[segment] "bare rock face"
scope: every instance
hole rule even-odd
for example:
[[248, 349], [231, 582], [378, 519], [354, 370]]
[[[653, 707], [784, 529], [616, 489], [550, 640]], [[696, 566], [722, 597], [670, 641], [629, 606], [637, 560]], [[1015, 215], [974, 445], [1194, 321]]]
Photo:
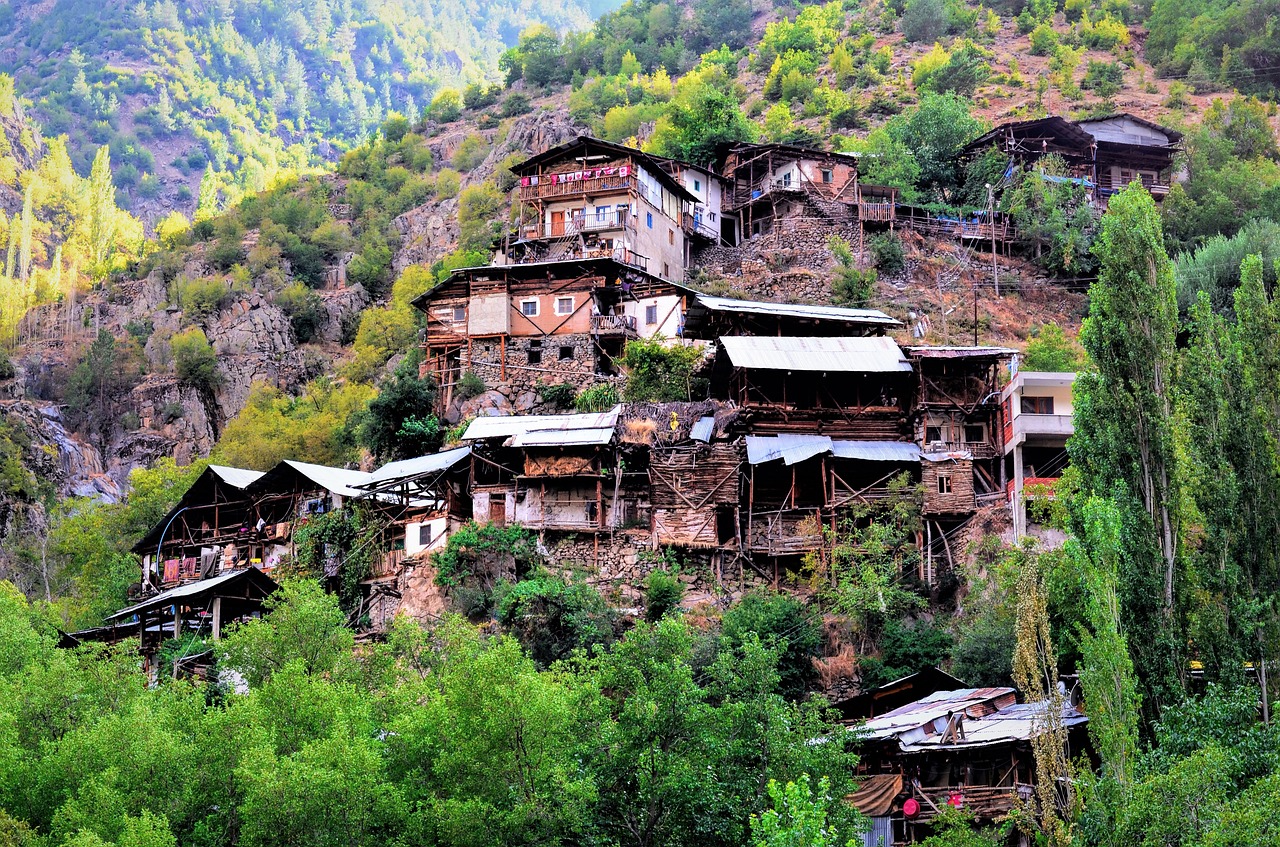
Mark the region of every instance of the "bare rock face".
[[295, 354], [296, 345], [289, 319], [280, 308], [254, 291], [206, 321], [204, 331], [217, 356], [222, 382], [215, 395], [220, 420], [229, 420], [243, 408], [254, 383], [260, 382], [286, 389], [301, 382], [305, 371], [301, 358]]
[[[401, 245], [392, 261], [396, 276], [411, 264], [431, 264], [455, 249], [458, 243], [457, 199], [445, 199], [412, 209], [396, 218], [393, 223], [401, 238]], [[554, 110], [537, 111], [516, 119], [501, 142], [493, 147], [486, 159], [466, 176], [465, 185], [477, 184], [491, 178], [502, 162], [513, 153], [530, 156], [572, 140], [589, 131], [587, 127], [574, 121], [566, 107]], [[434, 140], [430, 147], [437, 162], [446, 163], [466, 134], [454, 133]], [[497, 130], [481, 132], [491, 144], [497, 138]]]
[[114, 441], [111, 451], [112, 473], [116, 475], [116, 467], [149, 466], [161, 457], [170, 456], [181, 466], [210, 453], [216, 440], [217, 428], [199, 391], [170, 375], [153, 374], [132, 390], [130, 402], [139, 418], [139, 427], [135, 432], [123, 433]]
[[318, 328], [316, 338], [321, 341], [332, 343], [342, 343], [345, 331], [358, 323], [360, 314], [371, 302], [368, 292], [359, 283], [334, 290], [317, 291], [328, 319]]

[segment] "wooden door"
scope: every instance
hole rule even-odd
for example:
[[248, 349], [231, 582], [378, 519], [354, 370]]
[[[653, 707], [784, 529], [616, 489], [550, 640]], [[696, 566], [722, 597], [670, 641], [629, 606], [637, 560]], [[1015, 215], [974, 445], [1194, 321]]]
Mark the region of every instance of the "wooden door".
[[563, 236], [565, 233], [565, 215], [563, 211], [551, 211], [551, 236]]
[[490, 500], [489, 509], [489, 519], [491, 523], [497, 526], [505, 526], [506, 520], [506, 497], [497, 497]]

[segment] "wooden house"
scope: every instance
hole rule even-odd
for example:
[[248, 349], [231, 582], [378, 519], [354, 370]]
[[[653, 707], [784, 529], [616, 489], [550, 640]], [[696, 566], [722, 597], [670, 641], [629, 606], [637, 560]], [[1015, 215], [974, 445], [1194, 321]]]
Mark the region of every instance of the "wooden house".
[[615, 258], [606, 257], [533, 264], [501, 265], [462, 269], [412, 302], [427, 318], [421, 344], [424, 351], [423, 373], [433, 375], [442, 387], [441, 402], [447, 406], [459, 377], [470, 371], [488, 385], [506, 384], [520, 391], [531, 391], [538, 383], [586, 382], [617, 373], [614, 363], [628, 340], [658, 336], [675, 338], [679, 333], [690, 291]]
[[1183, 135], [1177, 131], [1128, 113], [1119, 113], [1073, 122], [1057, 116], [1001, 124], [968, 144], [963, 155], [972, 157], [992, 148], [1008, 156], [1012, 164], [1028, 167], [1046, 155], [1057, 155], [1064, 160], [1069, 170], [1068, 178], [1078, 180], [1101, 202], [1133, 181], [1140, 181], [1157, 200], [1162, 199], [1172, 183], [1174, 166]]
[[885, 337], [762, 337], [726, 336], [719, 339], [712, 382], [720, 395], [743, 408], [742, 429], [753, 434], [804, 433], [867, 441], [910, 441], [908, 419], [914, 382], [911, 364], [893, 339]]
[[[511, 169], [519, 181], [518, 195], [522, 212], [514, 238], [508, 240], [497, 263], [541, 262], [592, 257], [609, 257], [668, 280], [682, 281], [689, 259], [688, 239], [695, 237], [718, 241], [719, 233], [707, 216], [719, 193], [708, 182], [701, 196], [684, 188], [679, 163], [658, 159], [638, 150], [591, 137], [583, 136], [530, 158]], [[691, 170], [689, 181], [700, 180]]]
[[858, 201], [858, 177], [857, 158], [851, 154], [836, 153], [787, 144], [758, 144], [738, 142], [723, 146], [719, 152], [721, 173], [726, 181], [725, 210], [740, 219], [744, 240], [767, 235], [784, 222], [807, 218], [839, 223], [855, 221]]
[[515, 523], [538, 531], [603, 532], [639, 520], [642, 506], [647, 508], [647, 475], [627, 471], [619, 462], [615, 439], [620, 406], [598, 414], [483, 417], [473, 420], [462, 437], [473, 449], [471, 494], [474, 520], [504, 525]]
[[[932, 823], [946, 805], [967, 810], [980, 823], [998, 822], [1016, 807], [1036, 802], [1036, 767], [1033, 746], [1049, 729], [1053, 701], [1018, 704], [1013, 688], [965, 688], [938, 691], [849, 727], [860, 735], [860, 785], [849, 801], [873, 821], [864, 843], [869, 847], [883, 847], [916, 842], [930, 835]], [[1070, 704], [1064, 702], [1055, 722], [1064, 730], [1067, 756], [1074, 757], [1088, 749], [1087, 717]]]

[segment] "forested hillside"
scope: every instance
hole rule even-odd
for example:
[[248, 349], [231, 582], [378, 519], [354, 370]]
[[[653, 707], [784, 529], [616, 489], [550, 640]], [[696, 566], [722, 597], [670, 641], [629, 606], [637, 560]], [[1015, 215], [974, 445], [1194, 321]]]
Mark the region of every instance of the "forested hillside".
[[169, 208], [192, 214], [203, 178], [206, 195], [228, 201], [262, 190], [280, 174], [332, 163], [341, 150], [359, 142], [391, 112], [416, 115], [440, 87], [484, 86], [495, 79], [498, 56], [530, 25], [583, 29], [610, 4], [587, 2], [331, 2], [324, 0], [190, 3], [65, 0], [23, 1], [0, 7], [0, 68], [11, 74], [49, 136], [67, 134], [73, 164], [85, 175], [96, 148], [108, 145], [116, 161], [115, 180], [124, 200], [154, 222]]
[[[29, 847], [563, 844], [843, 846], [862, 822], [844, 802], [857, 754], [825, 699], [840, 678], [868, 688], [938, 666], [972, 686], [1010, 685], [1059, 716], [1069, 690], [1084, 698], [1092, 756], [1061, 754], [1066, 729], [1047, 716], [1048, 742], [1028, 745], [1040, 791], [989, 830], [946, 808], [927, 847], [996, 847], [1020, 836], [1049, 847], [1270, 847], [1280, 841], [1280, 749], [1273, 726], [1280, 653], [1280, 299], [1279, 13], [1269, 0], [876, 0], [791, 5], [751, 0], [633, 0], [619, 7], [348, 2], [126, 4], [55, 0], [0, 9], [0, 57], [46, 130], [42, 136], [0, 76], [0, 236], [7, 240], [0, 325], [0, 579], [0, 672], [0, 843]], [[215, 646], [198, 635], [166, 641], [156, 687], [139, 685], [136, 654], [94, 646], [58, 650], [62, 630], [98, 626], [139, 591], [136, 545], [211, 462], [264, 471], [286, 459], [365, 469], [458, 443], [469, 418], [515, 405], [472, 372], [460, 377], [449, 407], [419, 367], [424, 318], [411, 302], [459, 268], [489, 263], [522, 216], [513, 166], [583, 132], [705, 165], [725, 141], [773, 141], [857, 154], [861, 177], [931, 215], [959, 218], [992, 208], [1017, 225], [1007, 252], [903, 229], [821, 242], [830, 261], [816, 271], [767, 255], [776, 299], [878, 308], [901, 321], [900, 345], [996, 344], [1019, 350], [1024, 371], [1077, 372], [1068, 469], [1033, 505], [1040, 540], [1014, 540], [1002, 500], [940, 538], [955, 566], [934, 584], [920, 579], [921, 489], [900, 481], [880, 500], [815, 530], [823, 546], [763, 588], [689, 592], [711, 570], [687, 550], [652, 549], [643, 583], [586, 572], [523, 527], [468, 524], [419, 568], [443, 598], [428, 627], [403, 621], [368, 644], [358, 584], [370, 574], [369, 525], [339, 511], [316, 521], [268, 611]], [[1183, 133], [1173, 183], [1158, 203], [1140, 184], [1118, 189], [1104, 209], [1056, 156], [1019, 169], [998, 149], [961, 155], [967, 143], [1003, 121], [1129, 113]], [[617, 380], [538, 383], [523, 411], [556, 413], [707, 400], [698, 349], [634, 342], [619, 359]], [[175, 678], [196, 653], [235, 669], [247, 689]], [[746, 297], [744, 277], [693, 267], [685, 281], [704, 292]]]

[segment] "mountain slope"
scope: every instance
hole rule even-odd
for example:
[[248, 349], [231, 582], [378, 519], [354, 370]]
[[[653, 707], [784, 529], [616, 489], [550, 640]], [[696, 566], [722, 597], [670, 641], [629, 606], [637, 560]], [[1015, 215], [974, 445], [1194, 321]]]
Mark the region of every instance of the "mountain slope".
[[442, 85], [460, 87], [494, 78], [500, 53], [527, 27], [544, 23], [559, 28], [585, 28], [612, 0], [497, 0], [493, 2], [399, 0], [332, 3], [327, 0], [221, 0], [209, 3], [140, 2], [77, 0], [23, 0], [0, 7], [0, 69], [11, 73], [49, 135], [67, 134], [74, 163], [83, 174], [98, 145], [110, 145], [116, 167], [116, 184], [135, 209], [152, 222], [174, 207], [190, 215], [207, 167], [227, 200], [262, 189], [281, 171], [318, 165], [362, 139], [392, 111], [416, 115]]

